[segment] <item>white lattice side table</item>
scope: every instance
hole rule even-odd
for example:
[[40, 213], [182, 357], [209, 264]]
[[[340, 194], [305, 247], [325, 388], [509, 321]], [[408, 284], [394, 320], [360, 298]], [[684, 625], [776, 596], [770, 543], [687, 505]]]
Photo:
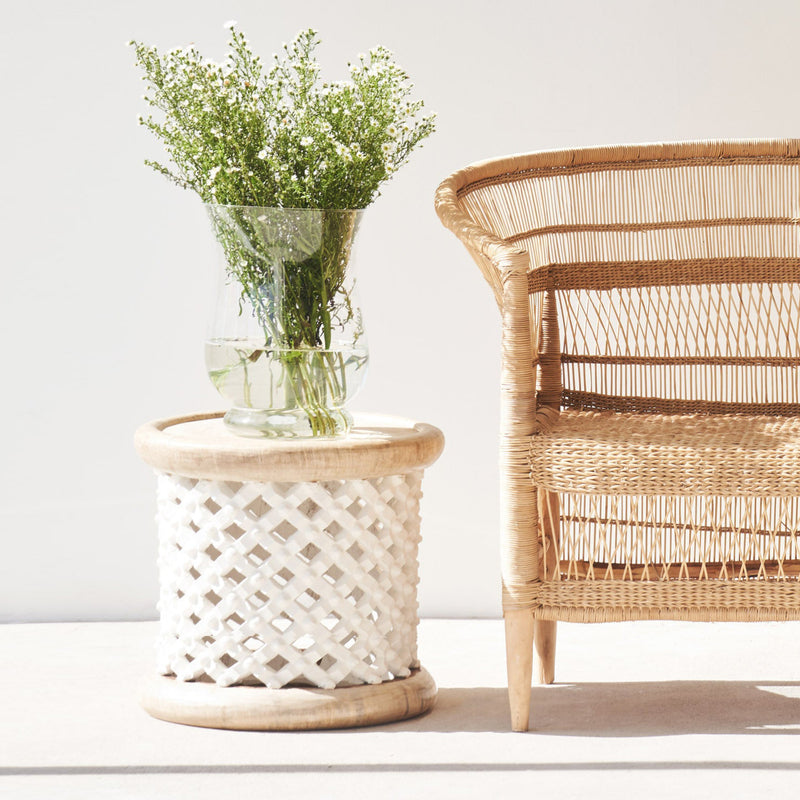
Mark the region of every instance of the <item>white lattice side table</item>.
[[433, 426], [390, 417], [361, 417], [347, 437], [274, 440], [237, 437], [226, 430], [219, 413], [160, 420], [140, 427], [136, 435], [137, 452], [157, 472], [160, 596], [160, 631], [157, 649], [158, 673], [146, 680], [141, 701], [150, 715], [173, 722], [230, 729], [277, 730], [347, 727], [409, 718], [425, 711], [435, 702], [436, 685], [417, 660], [417, 597], [421, 483], [424, 468], [435, 461], [443, 447], [443, 434]]

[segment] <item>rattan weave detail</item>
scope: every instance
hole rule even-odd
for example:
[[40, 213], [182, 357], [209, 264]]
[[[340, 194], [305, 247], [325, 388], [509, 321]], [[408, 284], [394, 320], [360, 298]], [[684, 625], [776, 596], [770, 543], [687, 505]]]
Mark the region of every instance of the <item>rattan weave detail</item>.
[[[767, 284], [800, 283], [800, 258], [757, 257], [725, 257], [683, 260], [672, 259], [631, 261], [595, 261], [591, 263], [557, 264], [538, 267], [529, 274], [528, 283], [530, 292], [544, 291], [549, 288], [564, 290], [584, 289], [606, 291], [614, 289], [660, 286], [679, 286], [760, 283]], [[800, 233], [795, 227], [793, 234], [796, 238]]]
[[653, 619], [673, 619], [699, 621], [740, 621], [791, 620], [800, 619], [800, 609], [797, 602], [798, 585], [777, 581], [727, 581], [579, 582], [542, 582], [537, 597], [537, 613], [541, 618], [577, 622], [596, 622]]
[[800, 496], [800, 417], [720, 415], [667, 415], [563, 410], [555, 426], [544, 435], [531, 437], [531, 479], [536, 486], [553, 491], [589, 494], [753, 496]]

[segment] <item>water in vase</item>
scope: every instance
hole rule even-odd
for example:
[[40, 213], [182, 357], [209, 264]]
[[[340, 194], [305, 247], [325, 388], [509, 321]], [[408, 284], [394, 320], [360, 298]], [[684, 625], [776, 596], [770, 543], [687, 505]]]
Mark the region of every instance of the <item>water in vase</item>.
[[333, 435], [348, 430], [351, 420], [344, 407], [360, 388], [366, 375], [368, 356], [366, 349], [346, 347], [327, 350], [311, 348], [292, 350], [269, 347], [257, 339], [218, 339], [207, 340], [205, 350], [208, 374], [218, 391], [232, 406], [225, 419], [226, 423], [240, 433], [270, 436]]

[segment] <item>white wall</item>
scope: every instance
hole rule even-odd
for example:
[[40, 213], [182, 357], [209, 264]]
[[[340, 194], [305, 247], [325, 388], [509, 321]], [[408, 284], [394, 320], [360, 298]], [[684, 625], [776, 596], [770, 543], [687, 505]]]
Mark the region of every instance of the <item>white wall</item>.
[[494, 302], [464, 250], [438, 223], [431, 204], [438, 180], [471, 161], [510, 152], [620, 142], [799, 135], [800, 5], [794, 0], [681, 0], [592, 2], [392, 0], [134, 0], [30, 0], [5, 3], [0, 20], [2, 203], [0, 214], [3, 281], [0, 297], [3, 446], [0, 482], [0, 621], [153, 618], [157, 590], [153, 474], [137, 460], [131, 442], [136, 426], [153, 418], [221, 405], [205, 376], [202, 350], [213, 245], [198, 201], [143, 167], [141, 159], [158, 151], [136, 122], [142, 85], [124, 41], [133, 38], [167, 47], [194, 41], [211, 55], [222, 56], [225, 20], [234, 18], [266, 57], [303, 27], [316, 27], [324, 37], [321, 57], [332, 78], [344, 77], [346, 60], [378, 43], [392, 48], [439, 119], [439, 131], [387, 188], [365, 221], [361, 286], [372, 357], [368, 384], [354, 407], [414, 417], [440, 425], [448, 438], [445, 453], [426, 475], [421, 563], [421, 610], [424, 615], [485, 616], [499, 614], [497, 459], [499, 328]]

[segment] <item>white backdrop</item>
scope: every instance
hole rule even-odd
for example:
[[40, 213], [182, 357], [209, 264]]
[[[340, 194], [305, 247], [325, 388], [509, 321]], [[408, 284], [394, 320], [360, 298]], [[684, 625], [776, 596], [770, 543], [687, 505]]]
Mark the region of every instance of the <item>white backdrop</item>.
[[302, 28], [315, 27], [324, 40], [319, 54], [330, 79], [346, 78], [345, 61], [379, 43], [392, 49], [439, 120], [437, 132], [385, 190], [365, 219], [362, 244], [361, 296], [371, 348], [370, 375], [353, 408], [415, 417], [442, 427], [448, 441], [443, 456], [426, 474], [421, 559], [421, 614], [428, 616], [493, 616], [499, 614], [497, 464], [499, 325], [493, 299], [467, 254], [435, 217], [431, 197], [440, 179], [468, 162], [511, 152], [599, 144], [702, 138], [799, 136], [800, 6], [795, 0], [618, 0], [600, 1], [486, 0], [134, 0], [6, 0], [0, 21], [2, 202], [2, 403], [3, 439], [0, 490], [0, 621], [152, 619], [157, 595], [154, 478], [132, 450], [133, 431], [144, 420], [222, 405], [206, 378], [202, 353], [214, 246], [199, 201], [141, 165], [158, 152], [137, 122], [142, 86], [126, 41], [133, 38], [167, 48], [193, 41], [213, 58], [223, 56], [227, 19], [236, 19], [257, 50], [268, 57]]

